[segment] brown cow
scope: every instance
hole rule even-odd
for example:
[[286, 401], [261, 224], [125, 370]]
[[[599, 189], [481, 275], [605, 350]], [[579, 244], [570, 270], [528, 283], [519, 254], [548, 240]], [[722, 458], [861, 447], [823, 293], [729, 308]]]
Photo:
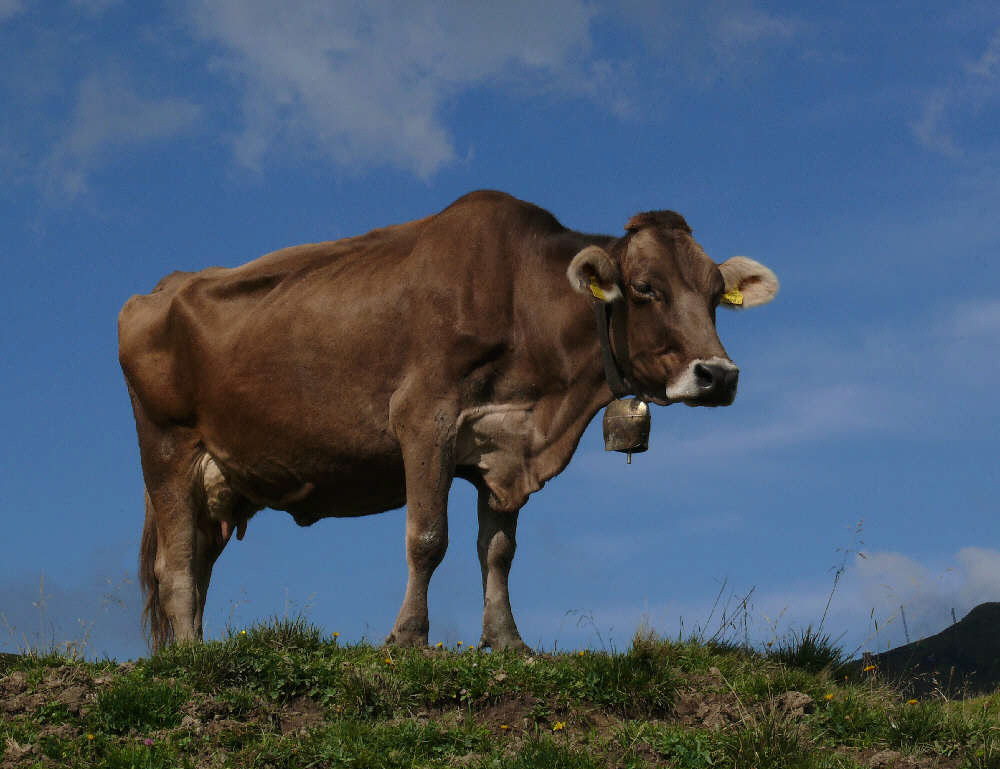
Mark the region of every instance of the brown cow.
[[[778, 283], [770, 269], [740, 256], [717, 266], [696, 243], [683, 217], [667, 210], [633, 216], [622, 238], [571, 232], [541, 208], [498, 192], [481, 191], [467, 195], [436, 215], [346, 239], [279, 250], [239, 267], [170, 274], [148, 295], [131, 297], [119, 316], [120, 360], [133, 404], [147, 496], [139, 567], [154, 650], [168, 641], [199, 638], [211, 570], [234, 530], [241, 540], [249, 519], [263, 506], [288, 511], [301, 526], [323, 518], [368, 515], [407, 505], [406, 552], [409, 574], [403, 605], [387, 642], [404, 645], [427, 644], [427, 584], [447, 549], [447, 493], [455, 476], [469, 480], [478, 491], [479, 549], [484, 593], [483, 644], [495, 648], [524, 646], [511, 611], [507, 588], [519, 511], [529, 496], [567, 465], [589, 421], [613, 396], [602, 360], [613, 359], [631, 393], [656, 404], [729, 405], [735, 394], [738, 373], [715, 333], [715, 311], [720, 301], [750, 307], [773, 299]], [[613, 355], [603, 357], [592, 305], [602, 300], [609, 309]]]

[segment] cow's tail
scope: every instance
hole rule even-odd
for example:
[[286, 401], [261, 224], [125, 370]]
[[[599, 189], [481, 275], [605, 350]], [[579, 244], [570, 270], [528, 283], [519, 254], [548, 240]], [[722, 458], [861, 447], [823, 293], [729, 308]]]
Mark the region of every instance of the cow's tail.
[[141, 588], [145, 598], [143, 613], [143, 623], [151, 649], [154, 653], [170, 642], [173, 634], [171, 625], [163, 609], [159, 594], [159, 583], [155, 573], [155, 565], [158, 547], [158, 542], [155, 521], [155, 510], [147, 490], [145, 496], [145, 519], [141, 542], [138, 574]]

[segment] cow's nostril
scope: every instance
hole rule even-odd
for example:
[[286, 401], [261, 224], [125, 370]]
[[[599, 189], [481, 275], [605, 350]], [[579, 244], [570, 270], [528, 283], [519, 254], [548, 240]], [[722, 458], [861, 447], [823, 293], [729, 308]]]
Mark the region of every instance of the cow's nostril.
[[712, 369], [705, 365], [699, 363], [694, 366], [694, 375], [698, 386], [702, 389], [709, 389], [715, 384], [715, 378]]

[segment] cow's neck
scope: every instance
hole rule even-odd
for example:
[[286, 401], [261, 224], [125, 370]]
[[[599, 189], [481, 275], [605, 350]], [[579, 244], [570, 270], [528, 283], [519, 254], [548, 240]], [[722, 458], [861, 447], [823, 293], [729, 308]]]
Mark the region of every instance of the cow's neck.
[[571, 327], [565, 330], [563, 338], [573, 340], [575, 344], [565, 352], [575, 364], [575, 373], [567, 387], [543, 395], [536, 407], [536, 424], [547, 438], [545, 447], [535, 456], [537, 474], [543, 482], [564, 469], [575, 451], [585, 430], [600, 410], [615, 398], [606, 378], [601, 347], [592, 311], [581, 302], [580, 310], [570, 320]]

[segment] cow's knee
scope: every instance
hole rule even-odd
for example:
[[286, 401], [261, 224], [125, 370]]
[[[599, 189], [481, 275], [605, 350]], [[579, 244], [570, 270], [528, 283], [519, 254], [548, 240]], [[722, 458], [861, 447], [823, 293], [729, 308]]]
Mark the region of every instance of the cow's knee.
[[432, 570], [436, 568], [444, 558], [448, 545], [448, 535], [444, 526], [436, 525], [423, 526], [417, 531], [408, 532], [406, 540], [407, 556], [413, 566], [420, 569]]
[[512, 534], [499, 530], [483, 545], [479, 547], [480, 556], [489, 570], [495, 571], [509, 572], [516, 552], [516, 540]]

